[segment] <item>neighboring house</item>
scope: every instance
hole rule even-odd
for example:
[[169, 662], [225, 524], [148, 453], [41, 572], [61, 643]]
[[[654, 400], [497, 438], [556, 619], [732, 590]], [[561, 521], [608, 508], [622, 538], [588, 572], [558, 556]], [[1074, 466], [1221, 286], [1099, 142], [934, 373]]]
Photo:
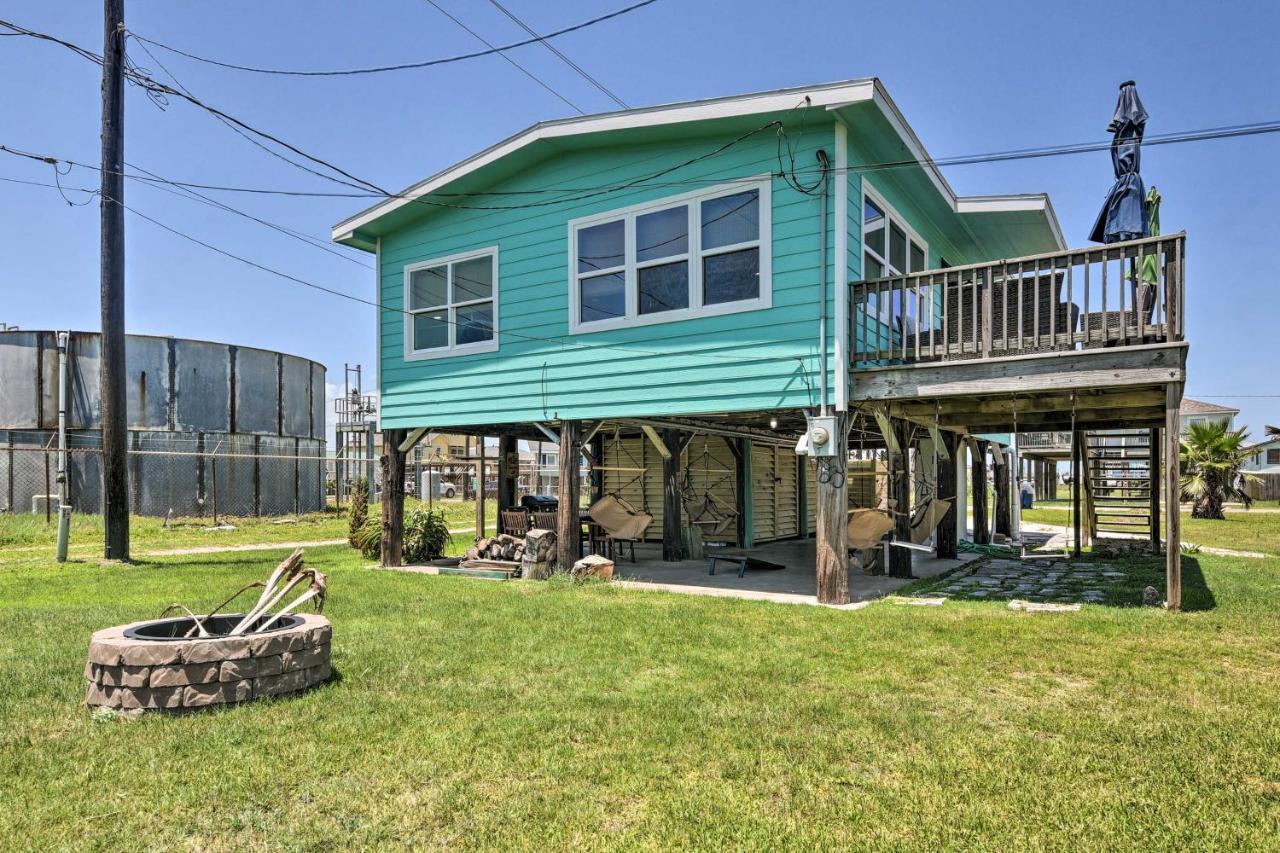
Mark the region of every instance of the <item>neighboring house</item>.
[[1244, 470], [1257, 473], [1280, 474], [1280, 437], [1272, 437], [1245, 447], [1251, 454], [1243, 467]]
[[1234, 429], [1234, 419], [1240, 413], [1238, 409], [1186, 398], [1184, 397], [1180, 411], [1180, 432], [1185, 435], [1192, 423], [1203, 423], [1218, 422], [1225, 423], [1228, 429]]
[[[938, 464], [933, 439], [1112, 425], [1158, 427], [1177, 408], [1184, 371], [1180, 234], [1102, 252], [1069, 251], [1045, 194], [957, 197], [879, 81], [866, 79], [541, 122], [334, 226], [333, 239], [376, 255], [381, 426], [409, 446], [429, 429], [499, 436], [504, 446], [555, 438], [563, 452], [589, 451], [597, 493], [619, 493], [656, 517], [648, 536], [662, 541], [664, 560], [681, 557], [680, 530], [689, 523], [742, 546], [817, 533], [819, 598], [840, 601], [848, 450], [910, 447], [940, 497], [963, 499], [963, 465]], [[1148, 316], [1121, 313], [1122, 262], [1153, 253], [1161, 270]], [[912, 491], [901, 454], [894, 454], [893, 501], [908, 510]], [[574, 485], [564, 484], [562, 541], [576, 524]], [[892, 548], [891, 572], [910, 572], [909, 551]], [[808, 432], [817, 455], [796, 456], [797, 438]], [[939, 554], [954, 557], [954, 536], [938, 536]], [[837, 418], [811, 432], [808, 419], [825, 411]], [[944, 530], [964, 525], [953, 508]], [[897, 540], [910, 536], [903, 512]], [[1110, 303], [1101, 291], [1111, 267]]]

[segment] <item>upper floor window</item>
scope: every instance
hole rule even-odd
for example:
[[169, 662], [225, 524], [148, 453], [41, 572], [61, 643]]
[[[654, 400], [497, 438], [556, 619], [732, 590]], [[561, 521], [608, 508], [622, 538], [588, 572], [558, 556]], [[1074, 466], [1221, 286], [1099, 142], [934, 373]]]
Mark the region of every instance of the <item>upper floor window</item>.
[[902, 216], [868, 188], [864, 187], [863, 212], [863, 278], [869, 280], [895, 275], [914, 273], [927, 269], [927, 243], [908, 226]]
[[405, 305], [405, 357], [409, 360], [472, 352], [492, 351], [497, 348], [497, 247], [408, 265], [404, 269]]
[[570, 227], [570, 331], [585, 332], [625, 325], [652, 323], [769, 307], [771, 303], [769, 235], [770, 186], [768, 180], [704, 190], [573, 221]]
[[1273, 448], [1269, 448], [1266, 455], [1267, 461], [1266, 465], [1280, 465], [1280, 449]]

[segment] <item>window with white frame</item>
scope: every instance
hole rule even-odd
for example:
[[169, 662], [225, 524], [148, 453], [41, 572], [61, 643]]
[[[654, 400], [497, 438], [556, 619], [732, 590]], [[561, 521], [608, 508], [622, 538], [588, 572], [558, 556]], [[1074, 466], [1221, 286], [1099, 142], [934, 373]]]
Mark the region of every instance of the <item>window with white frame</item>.
[[864, 186], [863, 211], [863, 278], [869, 280], [894, 275], [914, 273], [927, 269], [927, 243], [908, 226], [903, 218], [881, 198]]
[[491, 248], [408, 265], [404, 269], [405, 305], [405, 358], [426, 358], [444, 355], [493, 350], [497, 348], [496, 305], [497, 281], [497, 248]]
[[771, 298], [769, 272], [769, 181], [764, 180], [696, 192], [570, 222], [570, 262], [571, 330], [577, 332], [769, 307]]

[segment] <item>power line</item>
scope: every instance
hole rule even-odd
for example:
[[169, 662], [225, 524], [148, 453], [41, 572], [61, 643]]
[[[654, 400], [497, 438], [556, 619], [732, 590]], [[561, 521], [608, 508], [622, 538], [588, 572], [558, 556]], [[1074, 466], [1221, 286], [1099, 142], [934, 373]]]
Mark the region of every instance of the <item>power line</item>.
[[[290, 151], [316, 164], [324, 167], [354, 182], [353, 184], [328, 176], [329, 180], [357, 188], [369, 190], [382, 195], [390, 195], [387, 191], [372, 183], [359, 178], [335, 165], [315, 156], [311, 155], [273, 135], [253, 127], [245, 122], [210, 105], [190, 94], [155, 80], [130, 64], [124, 70], [125, 78], [152, 94], [159, 94], [180, 98], [214, 115], [222, 117], [244, 130]], [[0, 19], [0, 25], [26, 36], [55, 43], [100, 66], [104, 62], [101, 56], [87, 49], [51, 35], [35, 31]]]
[[334, 70], [304, 70], [255, 67], [217, 60], [191, 53], [133, 33], [135, 38], [162, 49], [193, 60], [220, 67], [254, 73], [283, 76], [324, 77], [362, 75], [432, 67], [500, 53], [580, 30], [629, 13], [652, 4], [658, 0], [641, 0], [628, 6], [556, 31], [509, 44], [476, 52], [429, 60], [374, 67]]
[[547, 37], [541, 36], [521, 19], [503, 5], [497, 0], [489, 0], [491, 4], [519, 26], [527, 33], [533, 36], [548, 50], [560, 59], [573, 70], [623, 109], [631, 109], [629, 105], [597, 79], [572, 60], [547, 40]]
[[[583, 110], [561, 93], [504, 52], [497, 53], [507, 62], [581, 115], [587, 114]], [[474, 30], [438, 4], [435, 0], [427, 0], [428, 3], [487, 47], [496, 50], [495, 46]]]

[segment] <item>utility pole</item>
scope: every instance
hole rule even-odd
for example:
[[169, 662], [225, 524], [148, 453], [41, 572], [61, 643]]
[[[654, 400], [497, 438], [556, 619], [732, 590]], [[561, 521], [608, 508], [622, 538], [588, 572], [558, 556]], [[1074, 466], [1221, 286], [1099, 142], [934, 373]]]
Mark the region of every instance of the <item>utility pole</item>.
[[129, 560], [129, 499], [127, 461], [127, 417], [124, 310], [124, 143], [123, 124], [124, 43], [123, 0], [104, 0], [104, 39], [102, 88], [100, 297], [101, 311], [100, 395], [101, 401], [103, 500], [105, 534], [104, 555], [107, 559]]

